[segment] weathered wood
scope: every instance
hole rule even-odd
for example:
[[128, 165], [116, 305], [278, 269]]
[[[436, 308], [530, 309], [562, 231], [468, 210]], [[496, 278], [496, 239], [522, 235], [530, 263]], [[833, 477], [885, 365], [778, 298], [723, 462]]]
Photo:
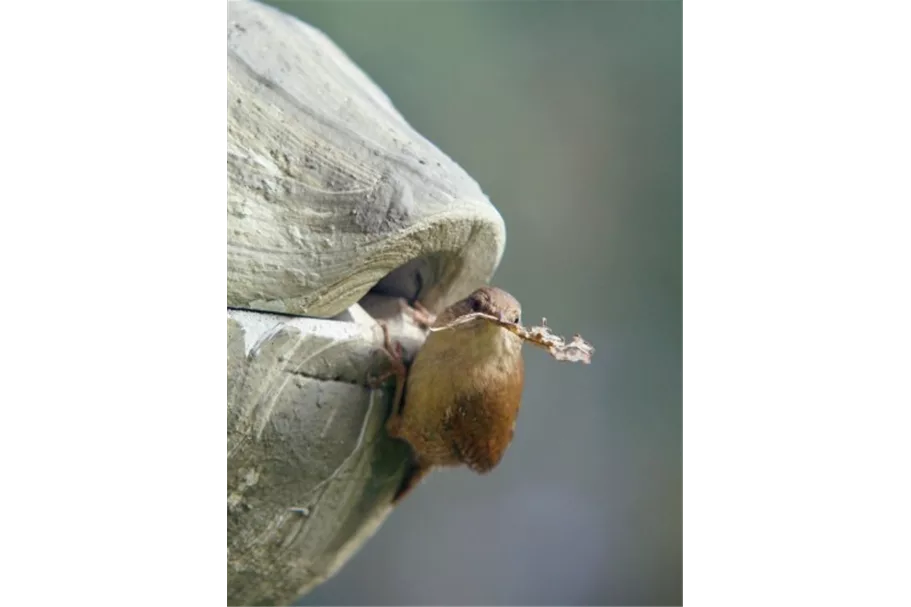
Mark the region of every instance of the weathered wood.
[[254, 2], [229, 2], [228, 13], [228, 306], [324, 317], [336, 315], [358, 300], [392, 271], [411, 264], [380, 287], [408, 297], [419, 295], [426, 305], [438, 310], [490, 278], [504, 251], [505, 231], [502, 219], [470, 175], [407, 124], [383, 93], [320, 31], [279, 11]]
[[[424, 334], [403, 319], [396, 300], [383, 295], [416, 297], [436, 311], [489, 280], [503, 253], [505, 234], [502, 219], [472, 179], [461, 168], [407, 125], [385, 96], [324, 34], [293, 18], [256, 2], [234, 1], [228, 4], [228, 359], [228, 604], [286, 604], [336, 572], [389, 514], [391, 497], [402, 475], [408, 447], [387, 437], [383, 428], [392, 391], [368, 389], [367, 374], [382, 369], [381, 334], [375, 318], [386, 317], [409, 357], [421, 345]], [[313, 317], [298, 318], [269, 311]]]
[[[388, 414], [389, 392], [366, 388], [366, 370], [382, 370], [381, 331], [374, 325], [230, 310], [228, 316], [228, 591], [230, 604], [260, 604], [287, 603], [334, 573], [375, 530], [389, 512], [392, 497], [402, 477], [407, 447], [387, 438], [382, 427]], [[410, 350], [421, 341], [412, 335]]]

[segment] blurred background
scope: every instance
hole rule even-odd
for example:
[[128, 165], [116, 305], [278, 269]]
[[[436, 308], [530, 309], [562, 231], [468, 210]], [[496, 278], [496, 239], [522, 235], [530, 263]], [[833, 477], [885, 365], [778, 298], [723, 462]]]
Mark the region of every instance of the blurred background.
[[557, 334], [580, 333], [597, 347], [592, 366], [556, 362], [541, 350], [526, 347], [526, 386], [514, 441], [498, 468], [485, 477], [463, 470], [436, 471], [394, 513], [338, 575], [298, 602], [302, 605], [381, 604], [561, 604], [661, 605], [682, 603], [682, 462], [681, 389], [682, 9], [677, 1], [463, 2], [269, 2], [325, 31], [385, 92], [410, 124], [473, 175], [506, 220], [507, 252], [492, 282], [519, 298], [526, 323], [545, 317]]

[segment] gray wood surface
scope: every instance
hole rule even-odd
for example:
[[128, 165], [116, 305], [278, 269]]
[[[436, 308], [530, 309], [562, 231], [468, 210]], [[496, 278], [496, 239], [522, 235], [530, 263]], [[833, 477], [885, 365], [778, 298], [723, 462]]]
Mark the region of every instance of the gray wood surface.
[[287, 603], [332, 574], [365, 541], [388, 514], [391, 497], [401, 479], [408, 448], [387, 438], [382, 427], [388, 413], [390, 393], [365, 387], [366, 373], [384, 368], [377, 349], [382, 340], [378, 326], [244, 311], [228, 310], [228, 600], [233, 604]]
[[392, 389], [370, 390], [366, 376], [383, 369], [382, 336], [375, 319], [385, 318], [410, 357], [423, 341], [423, 333], [402, 317], [397, 297], [418, 298], [434, 312], [490, 280], [504, 250], [504, 222], [471, 177], [405, 122], [384, 94], [326, 36], [303, 22], [256, 2], [238, 1], [228, 3], [228, 234], [227, 318], [228, 510], [228, 604], [287, 604], [337, 571], [375, 531], [389, 513], [391, 497], [403, 473], [408, 447], [387, 437], [383, 425], [389, 410]]
[[458, 165], [410, 127], [385, 96], [324, 34], [300, 21], [259, 3], [239, 1], [228, 4], [228, 306], [330, 317], [346, 309], [391, 272], [411, 262], [410, 273], [385, 286], [410, 296], [419, 290], [422, 301], [432, 306], [449, 303], [491, 276], [503, 252], [506, 234], [502, 219], [475, 182]]

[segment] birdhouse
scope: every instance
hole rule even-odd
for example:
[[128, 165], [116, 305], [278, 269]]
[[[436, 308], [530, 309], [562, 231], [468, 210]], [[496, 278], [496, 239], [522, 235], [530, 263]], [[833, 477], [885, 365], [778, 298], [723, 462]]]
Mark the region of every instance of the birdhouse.
[[383, 426], [389, 412], [392, 389], [370, 389], [368, 378], [383, 365], [383, 336], [377, 321], [383, 319], [409, 356], [420, 347], [425, 334], [407, 320], [398, 301], [417, 301], [436, 312], [490, 281], [504, 251], [504, 221], [473, 179], [461, 167], [408, 125], [386, 96], [324, 33], [278, 10], [253, 1], [228, 2], [227, 40], [228, 76], [227, 216], [228, 604], [287, 604], [334, 574], [376, 530], [389, 513], [409, 455], [406, 444], [388, 438]]

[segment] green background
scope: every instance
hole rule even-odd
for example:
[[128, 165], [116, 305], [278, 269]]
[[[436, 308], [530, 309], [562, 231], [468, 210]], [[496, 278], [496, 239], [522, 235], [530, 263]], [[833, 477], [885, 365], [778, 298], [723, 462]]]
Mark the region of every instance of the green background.
[[583, 2], [271, 2], [326, 32], [387, 94], [409, 123], [472, 174], [504, 217], [508, 235], [506, 253], [493, 281], [520, 299], [526, 323], [545, 317], [558, 334], [582, 333], [597, 349], [592, 366], [556, 362], [541, 350], [526, 348], [527, 380], [515, 439], [499, 467], [487, 477], [460, 470], [435, 472], [397, 510], [339, 574], [304, 598], [300, 604], [678, 604], [682, 602], [681, 321], [682, 58], [681, 3], [660, 0]]

